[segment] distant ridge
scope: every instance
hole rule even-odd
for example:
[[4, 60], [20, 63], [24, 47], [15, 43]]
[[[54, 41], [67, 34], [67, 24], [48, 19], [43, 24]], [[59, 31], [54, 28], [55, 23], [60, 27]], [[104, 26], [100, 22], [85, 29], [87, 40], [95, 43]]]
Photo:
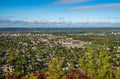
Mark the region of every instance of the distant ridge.
[[10, 32], [42, 32], [46, 33], [47, 31], [47, 33], [52, 32], [60, 32], [73, 33], [78, 33], [85, 32], [83, 33], [90, 32], [120, 32], [120, 27], [100, 27], [98, 28], [0, 28], [0, 32], [5, 32], [3, 31]]

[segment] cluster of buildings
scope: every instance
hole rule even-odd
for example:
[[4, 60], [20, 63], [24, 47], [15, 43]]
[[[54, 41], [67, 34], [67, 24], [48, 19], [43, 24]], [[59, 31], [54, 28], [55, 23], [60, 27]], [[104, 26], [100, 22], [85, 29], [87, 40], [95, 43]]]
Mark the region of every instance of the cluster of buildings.
[[[59, 46], [59, 45], [70, 48], [70, 47], [75, 48], [75, 47], [80, 48], [81, 48], [85, 45], [90, 44], [92, 44], [92, 42], [83, 41], [77, 40], [72, 39], [74, 38], [68, 38], [65, 36], [56, 36], [52, 34], [43, 34], [45, 33], [41, 34], [36, 34], [28, 33], [22, 34], [18, 33], [15, 33], [11, 34], [1, 34], [1, 36], [10, 36], [14, 37], [25, 36], [29, 37], [30, 36], [35, 38], [33, 39], [31, 39], [31, 43], [34, 45], [36, 45], [42, 43], [49, 45], [50, 47]], [[20, 43], [19, 41], [20, 44], [27, 45], [27, 43], [21, 41]], [[38, 40], [33, 40], [36, 39]]]
[[62, 36], [57, 36], [50, 34], [45, 34], [47, 38], [43, 38], [42, 37], [41, 42], [43, 42], [49, 45], [50, 47], [59, 46], [59, 45], [70, 48], [73, 48], [78, 47], [76, 48], [81, 48], [85, 45], [90, 44], [92, 44], [92, 42], [81, 41], [79, 40], [75, 40], [71, 38], [69, 38]]

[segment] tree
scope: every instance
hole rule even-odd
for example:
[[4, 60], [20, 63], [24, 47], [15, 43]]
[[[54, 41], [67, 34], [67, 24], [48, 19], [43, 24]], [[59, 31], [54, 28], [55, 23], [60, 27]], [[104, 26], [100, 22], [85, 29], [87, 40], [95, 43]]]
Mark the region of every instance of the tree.
[[57, 56], [51, 60], [48, 64], [48, 72], [47, 70], [46, 74], [48, 77], [48, 79], [64, 79], [65, 77], [65, 73], [62, 68], [63, 62], [63, 60], [59, 57]]
[[105, 48], [94, 49], [90, 47], [87, 47], [87, 51], [86, 49], [83, 55], [83, 57], [82, 55], [78, 62], [79, 64], [79, 70], [81, 70], [88, 74], [88, 76], [89, 76], [94, 79], [112, 79], [113, 77], [112, 72], [113, 72], [111, 68], [111, 64], [110, 61], [111, 57], [109, 52], [104, 49]]

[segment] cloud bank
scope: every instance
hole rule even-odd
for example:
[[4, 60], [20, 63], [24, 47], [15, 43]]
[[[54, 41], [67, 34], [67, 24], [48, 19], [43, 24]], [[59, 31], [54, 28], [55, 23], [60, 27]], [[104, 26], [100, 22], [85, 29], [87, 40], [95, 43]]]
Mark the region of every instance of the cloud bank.
[[42, 21], [22, 21], [18, 20], [20, 21], [16, 20], [12, 20], [4, 19], [0, 19], [0, 28], [7, 28], [10, 27], [8, 28], [14, 27], [16, 28], [19, 27], [29, 28], [28, 27], [32, 28], [30, 27], [35, 28], [33, 27], [37, 28], [35, 27], [44, 28], [79, 28], [94, 27], [120, 27], [120, 22], [116, 23], [106, 22], [75, 22], [77, 23], [71, 22], [64, 22], [66, 21], [61, 22], [49, 21], [50, 20]]
[[87, 10], [91, 10], [102, 9], [108, 9], [119, 8], [120, 10], [120, 3], [113, 3], [111, 4], [102, 4], [91, 6], [83, 6], [70, 8], [68, 9], [72, 11]]

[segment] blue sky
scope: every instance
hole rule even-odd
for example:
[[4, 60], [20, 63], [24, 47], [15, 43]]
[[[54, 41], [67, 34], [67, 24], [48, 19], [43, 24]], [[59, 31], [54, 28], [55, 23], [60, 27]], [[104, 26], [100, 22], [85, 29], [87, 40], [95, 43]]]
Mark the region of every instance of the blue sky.
[[102, 23], [106, 22], [115, 23], [120, 23], [120, 0], [0, 0], [0, 20], [4, 20], [7, 19], [14, 21], [18, 20], [23, 21], [32, 21], [47, 22], [51, 23], [62, 22], [73, 23], [84, 22], [88, 23], [89, 22], [93, 22], [91, 23], [97, 22], [98, 24], [102, 22]]

